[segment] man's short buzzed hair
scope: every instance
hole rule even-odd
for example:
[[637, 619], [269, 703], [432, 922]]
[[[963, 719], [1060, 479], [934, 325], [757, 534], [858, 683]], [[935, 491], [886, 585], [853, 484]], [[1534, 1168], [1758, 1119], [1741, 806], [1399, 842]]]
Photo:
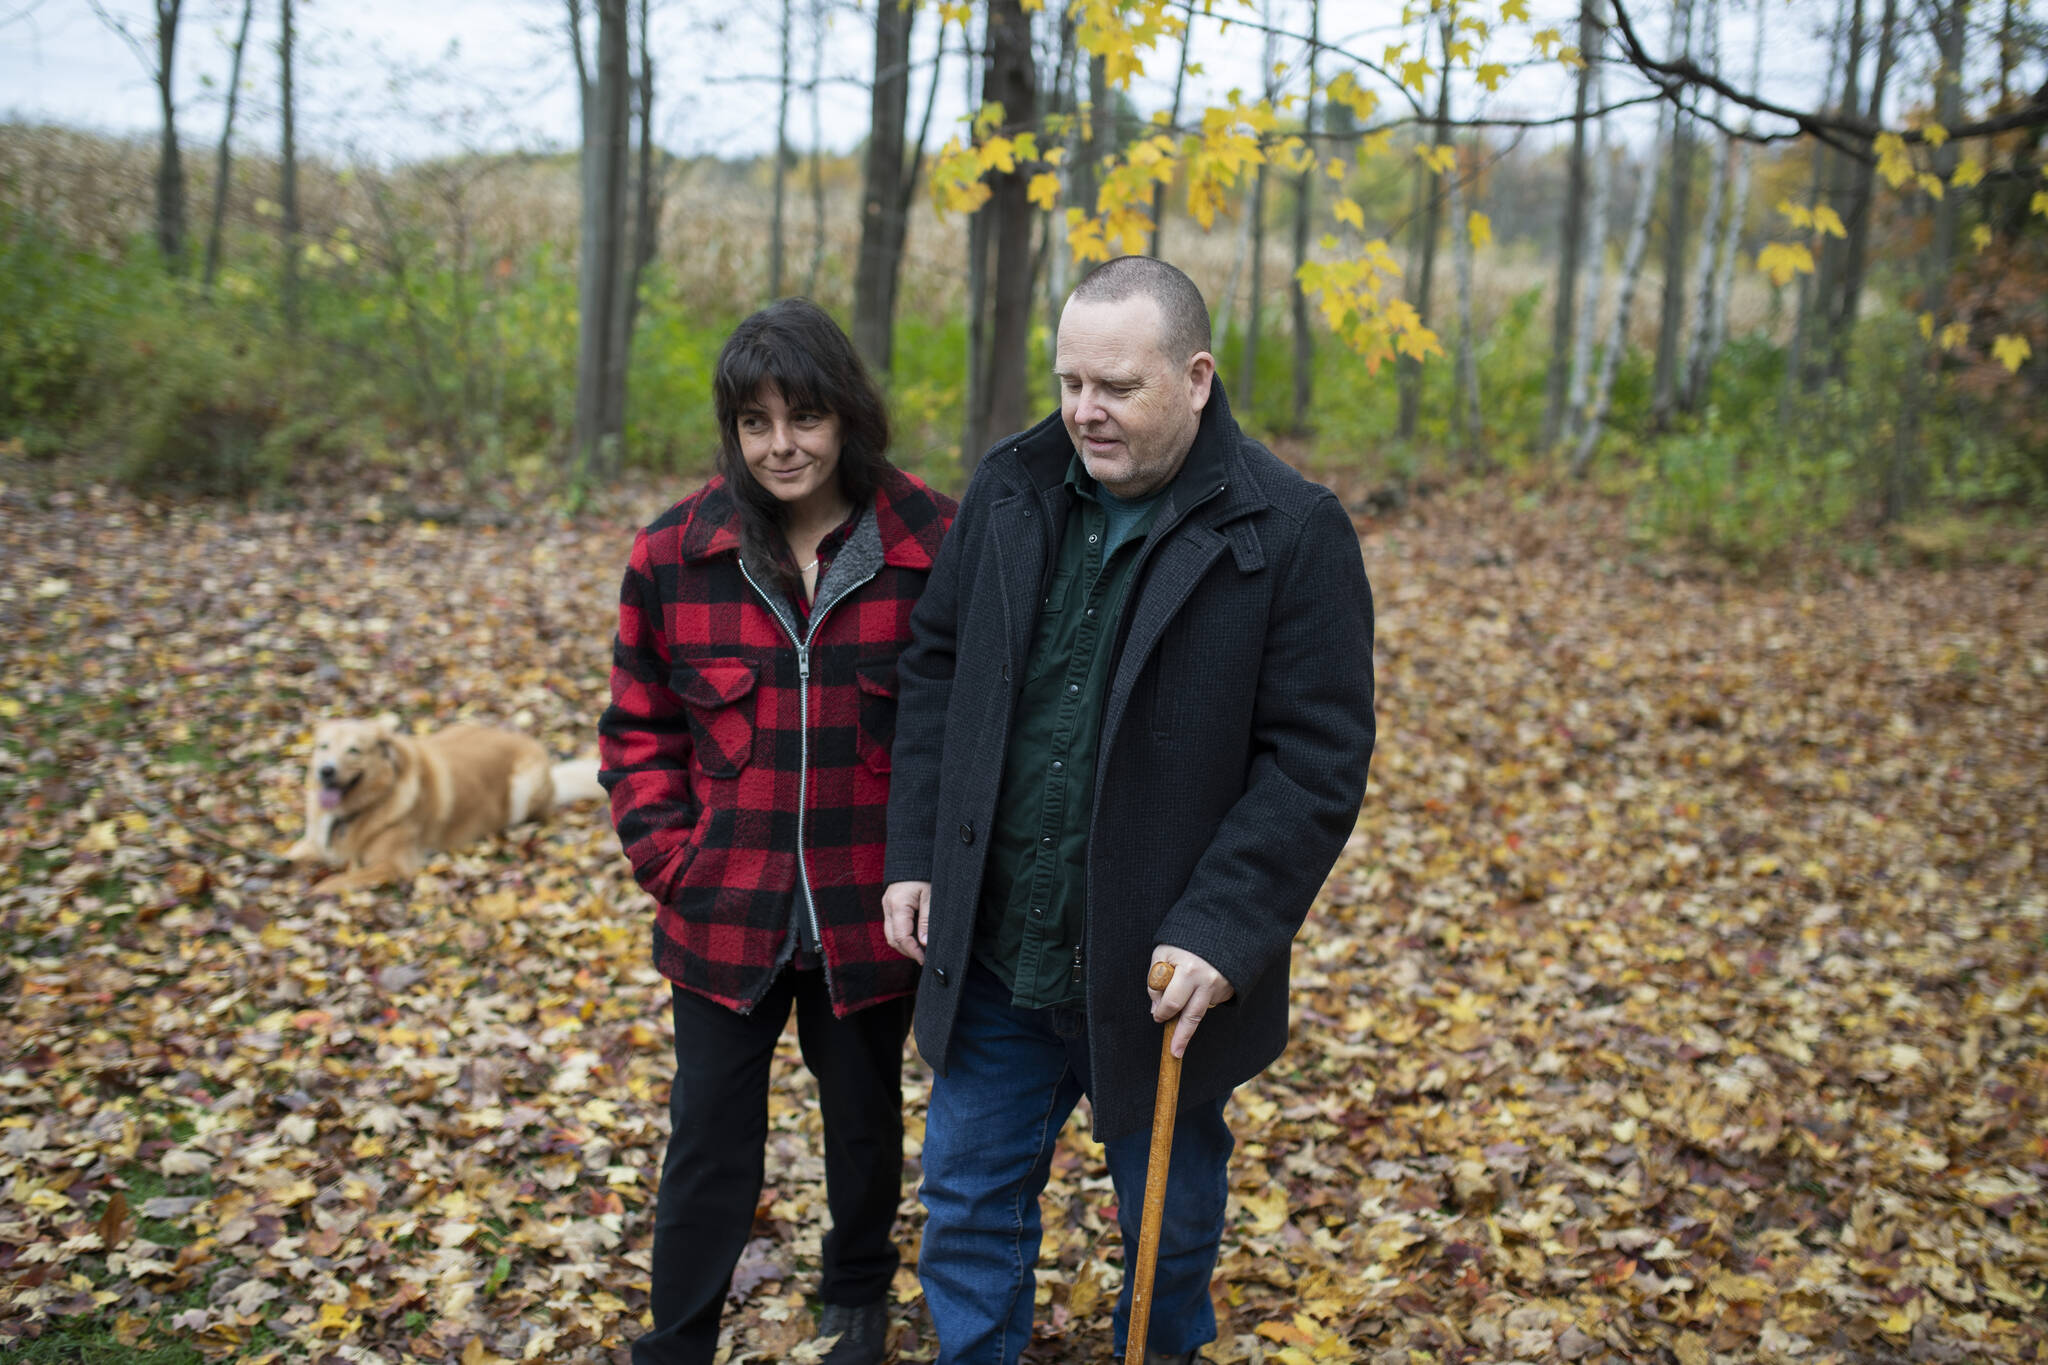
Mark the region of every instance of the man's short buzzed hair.
[[1162, 320], [1160, 344], [1168, 358], [1178, 365], [1211, 348], [1211, 323], [1207, 306], [1198, 288], [1184, 272], [1160, 259], [1130, 254], [1102, 263], [1080, 281], [1070, 300], [1097, 303], [1119, 302], [1139, 294], [1150, 298], [1158, 305]]

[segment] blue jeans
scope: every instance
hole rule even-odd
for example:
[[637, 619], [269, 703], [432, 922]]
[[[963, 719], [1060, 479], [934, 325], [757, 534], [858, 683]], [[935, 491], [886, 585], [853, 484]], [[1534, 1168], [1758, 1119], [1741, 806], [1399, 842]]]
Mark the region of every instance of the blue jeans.
[[[944, 1074], [933, 1079], [923, 1151], [922, 1199], [927, 1211], [918, 1272], [939, 1340], [939, 1365], [1014, 1365], [1030, 1338], [1042, 1224], [1039, 1206], [1060, 1129], [1090, 1084], [1086, 1015], [1076, 1008], [1022, 1009], [1009, 1003], [1009, 993], [989, 970], [974, 964], [967, 973]], [[1224, 1223], [1232, 1140], [1219, 1100], [1182, 1109], [1176, 1127], [1147, 1346], [1160, 1353], [1188, 1352], [1216, 1338], [1216, 1325], [1209, 1289]], [[1127, 1271], [1114, 1315], [1115, 1353], [1123, 1355], [1147, 1170], [1149, 1133], [1139, 1132], [1106, 1143], [1107, 1162], [1118, 1202]]]

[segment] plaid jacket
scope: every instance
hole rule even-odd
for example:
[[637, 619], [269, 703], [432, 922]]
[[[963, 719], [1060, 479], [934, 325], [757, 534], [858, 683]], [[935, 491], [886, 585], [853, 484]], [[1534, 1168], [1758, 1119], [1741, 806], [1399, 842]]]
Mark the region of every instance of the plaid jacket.
[[671, 982], [743, 1013], [757, 1003], [795, 947], [790, 930], [791, 896], [814, 907], [830, 995], [837, 1015], [916, 991], [918, 967], [886, 945], [880, 911], [891, 746], [895, 727], [897, 657], [909, 639], [909, 617], [957, 505], [892, 467], [874, 499], [880, 553], [850, 590], [814, 605], [809, 622], [789, 621], [809, 642], [801, 651], [778, 614], [741, 568], [737, 503], [720, 478], [680, 502], [637, 535], [623, 582], [609, 705], [600, 723], [601, 780], [610, 795], [615, 826], [638, 881], [657, 903], [653, 937], [655, 965]]

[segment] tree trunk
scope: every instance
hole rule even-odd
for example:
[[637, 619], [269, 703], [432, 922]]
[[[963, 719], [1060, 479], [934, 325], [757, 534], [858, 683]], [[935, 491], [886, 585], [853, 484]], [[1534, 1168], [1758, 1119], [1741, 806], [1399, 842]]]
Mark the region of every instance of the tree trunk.
[[[1929, 373], [1939, 354], [1931, 342], [1919, 342], [1906, 363], [1899, 421], [1894, 426], [1892, 446], [1883, 484], [1883, 518], [1888, 524], [1904, 517], [1919, 498], [1922, 457], [1919, 438], [1923, 405], [1927, 399]], [[1953, 126], [1961, 116], [1961, 88], [1966, 32], [1965, 0], [1947, 0], [1936, 7], [1933, 26], [1941, 61], [1938, 69], [1935, 121], [1945, 127]], [[1922, 309], [1939, 329], [1947, 318], [1946, 287], [1956, 248], [1959, 202], [1952, 192], [1934, 203], [1931, 237], [1923, 261]], [[1951, 141], [1933, 151], [1933, 170], [1945, 183], [1953, 175], [1959, 156]]]
[[[1188, 70], [1194, 23], [1194, 11], [1190, 7], [1180, 46], [1173, 90], [1169, 109], [1168, 126], [1171, 135], [1177, 138], [1186, 75]], [[1154, 183], [1152, 202], [1153, 231], [1151, 238], [1150, 253], [1154, 258], [1162, 257], [1163, 225], [1166, 207], [1168, 186], [1164, 183]]]
[[[1848, 344], [1860, 309], [1860, 294], [1865, 279], [1875, 182], [1874, 165], [1868, 160], [1858, 160], [1850, 169], [1848, 211], [1843, 215], [1847, 232], [1843, 247], [1839, 286], [1830, 322], [1829, 377], [1840, 378], [1846, 368]], [[1878, 58], [1865, 117], [1874, 120], [1880, 114], [1896, 51], [1898, 0], [1886, 0], [1881, 27]]]
[[1621, 266], [1615, 313], [1610, 321], [1590, 413], [1571, 462], [1572, 477], [1584, 477], [1611, 406], [1613, 384], [1626, 343], [1627, 323], [1647, 252], [1650, 221], [1658, 188], [1658, 169], [1666, 153], [1665, 142], [1674, 135], [1674, 111], [1668, 103], [1660, 108], [1657, 134], [1645, 162], [1643, 183], [1639, 186]]
[[585, 187], [580, 248], [579, 297], [579, 335], [574, 440], [579, 478], [606, 477], [618, 467], [618, 431], [606, 429], [608, 386], [622, 370], [612, 356], [619, 335], [614, 311], [620, 304], [620, 274], [625, 270], [626, 188], [629, 142], [629, 75], [626, 0], [595, 0], [599, 20], [594, 91], [586, 106], [589, 114], [584, 131]]
[[[1598, 144], [1590, 175], [1589, 201], [1580, 244], [1580, 286], [1575, 308], [1567, 408], [1561, 431], [1564, 438], [1576, 439], [1588, 420], [1587, 403], [1594, 334], [1597, 329], [1599, 301], [1604, 296], [1608, 205], [1612, 175], [1611, 122], [1602, 114], [1598, 120]], [[1606, 87], [1604, 58], [1605, 28], [1600, 19], [1605, 0], [1595, 0], [1595, 47], [1580, 49], [1595, 72], [1591, 101], [1597, 109], [1605, 106]]]
[[[631, 12], [638, 17], [640, 73], [637, 79], [627, 76], [628, 140], [624, 165], [638, 165], [621, 186], [621, 244], [610, 318], [612, 333], [606, 349], [606, 367], [600, 425], [602, 437], [613, 441], [624, 437], [631, 343], [637, 320], [640, 287], [646, 265], [655, 256], [657, 222], [651, 130], [653, 83], [651, 56], [647, 46], [647, 0], [638, 0]], [[632, 145], [634, 115], [638, 123], [637, 147]], [[628, 72], [632, 54], [629, 46]], [[630, 216], [625, 206], [631, 201]]]
[[202, 291], [210, 296], [220, 263], [224, 220], [231, 166], [231, 143], [238, 103], [240, 75], [246, 40], [253, 12], [254, 0], [244, 0], [237, 36], [231, 50], [231, 68], [228, 82], [223, 127], [216, 158], [214, 192], [202, 273]]
[[[1290, 276], [1293, 352], [1293, 390], [1290, 428], [1295, 435], [1306, 435], [1310, 429], [1309, 411], [1313, 401], [1314, 346], [1309, 305], [1300, 274], [1308, 259], [1310, 221], [1316, 165], [1312, 162], [1298, 178], [1293, 229], [1293, 271]], [[1320, 22], [1320, 0], [1309, 0], [1309, 28], [1308, 89], [1303, 116], [1304, 137], [1312, 147], [1315, 135]]]
[[[1060, 196], [1045, 217], [1046, 315], [1049, 342], [1056, 355], [1058, 329], [1068, 289], [1073, 256], [1067, 244], [1064, 207], [1072, 203], [1074, 164], [1079, 144], [1078, 117], [1080, 100], [1076, 88], [1079, 49], [1075, 40], [1076, 23], [1070, 10], [1062, 10], [1058, 26], [1058, 49], [1045, 113], [1049, 124], [1053, 116], [1066, 116], [1065, 154], [1055, 172], [1060, 180]], [[1058, 376], [1047, 373], [1048, 397], [1054, 404], [1060, 400]]]
[[[1709, 301], [1711, 309], [1706, 366], [1709, 373], [1727, 339], [1734, 278], [1734, 267], [1746, 221], [1753, 168], [1752, 150], [1746, 141], [1737, 141], [1732, 149], [1735, 161], [1732, 201], [1722, 232], [1714, 284]], [[1760, 88], [1766, 7], [1758, 4], [1749, 87], [1751, 91]], [[1754, 125], [1754, 118], [1745, 118], [1745, 131]]]
[[[1426, 170], [1418, 172], [1418, 197], [1422, 200], [1418, 223], [1417, 251], [1421, 260], [1410, 301], [1424, 326], [1431, 322], [1431, 302], [1441, 202], [1441, 196]], [[1402, 441], [1414, 438], [1418, 420], [1422, 374], [1420, 361], [1404, 354], [1397, 363], [1400, 382], [1397, 432]], [[1435, 143], [1442, 145], [1448, 135], [1449, 67], [1448, 58], [1440, 84], [1433, 130]]]
[[294, 25], [293, 0], [281, 0], [280, 59], [281, 121], [280, 190], [282, 257], [282, 308], [287, 335], [296, 339], [300, 320], [299, 277], [301, 225], [298, 204], [294, 117], [295, 107], [293, 68]]
[[1242, 421], [1249, 422], [1256, 399], [1256, 369], [1261, 330], [1265, 242], [1265, 216], [1269, 165], [1261, 163], [1255, 172], [1250, 225], [1249, 282], [1244, 319], [1245, 329], [1239, 390], [1234, 406]]
[[156, 188], [156, 220], [158, 245], [167, 269], [174, 274], [183, 272], [185, 248], [185, 177], [176, 129], [173, 84], [175, 47], [182, 0], [155, 0], [157, 59], [155, 76], [161, 115], [161, 143]]
[[1578, 277], [1585, 234], [1587, 167], [1587, 114], [1594, 73], [1598, 31], [1597, 0], [1581, 0], [1579, 18], [1579, 49], [1583, 59], [1576, 82], [1572, 138], [1560, 235], [1560, 260], [1555, 297], [1550, 355], [1546, 375], [1546, 402], [1540, 441], [1542, 450], [1554, 449], [1564, 429], [1578, 294]]
[[[1845, 263], [1845, 241], [1823, 236], [1812, 289], [1812, 338], [1805, 361], [1804, 384], [1811, 391], [1834, 369], [1839, 339], [1835, 330], [1840, 313], [1838, 302]], [[1839, 112], [1850, 115], [1861, 113], [1861, 61], [1865, 40], [1863, 0], [1852, 0], [1845, 42], [1843, 76]], [[1839, 152], [1828, 152], [1823, 177], [1822, 201], [1837, 209], [1846, 224], [1854, 212], [1849, 203], [1855, 182], [1853, 159]]]
[[1476, 472], [1480, 466], [1482, 427], [1476, 359], [1476, 340], [1472, 316], [1473, 245], [1464, 206], [1461, 181], [1462, 169], [1455, 164], [1446, 181], [1447, 208], [1451, 224], [1451, 239], [1456, 277], [1456, 307], [1458, 322], [1453, 419], [1466, 470]]
[[[1690, 230], [1692, 135], [1690, 117], [1681, 112], [1674, 115], [1670, 148], [1671, 160], [1663, 258], [1663, 291], [1653, 375], [1652, 423], [1654, 429], [1662, 429], [1677, 403], [1682, 359], [1679, 348], [1685, 304], [1684, 253]], [[1693, 0], [1680, 0], [1679, 17], [1674, 24], [1682, 40], [1677, 46], [1682, 58], [1691, 56]]]
[[[993, 294], [987, 343], [987, 376], [963, 465], [970, 476], [982, 450], [997, 437], [1023, 428], [1029, 415], [1028, 348], [1031, 300], [1033, 295], [1031, 228], [1033, 217], [1027, 193], [1028, 171], [1022, 166], [1013, 171], [990, 174], [991, 198], [975, 216], [977, 220], [991, 220], [983, 250], [989, 265], [988, 293]], [[990, 0], [987, 22], [987, 64], [983, 88], [984, 101], [1000, 103], [1004, 111], [1004, 135], [1013, 137], [1036, 126], [1036, 93], [1030, 19], [1019, 0]]]
[[780, 45], [780, 77], [772, 181], [772, 205], [769, 280], [769, 296], [772, 301], [784, 295], [785, 235], [785, 187], [788, 156], [787, 126], [791, 89], [791, 34], [794, 0], [783, 0]]
[[909, 68], [914, 12], [904, 0], [878, 0], [871, 100], [871, 119], [864, 172], [861, 235], [856, 275], [852, 340], [876, 374], [887, 374], [892, 364], [894, 295], [907, 221], [903, 203], [905, 137], [909, 87]]
[[822, 0], [813, 0], [812, 11], [814, 34], [809, 86], [811, 123], [811, 191], [813, 211], [813, 229], [812, 252], [806, 278], [805, 295], [815, 298], [826, 247], [826, 205], [822, 166], [823, 151], [822, 142], [821, 91], [823, 56], [827, 24]]
[[[1721, 240], [1720, 222], [1728, 201], [1728, 176], [1731, 163], [1733, 138], [1723, 133], [1715, 142], [1709, 169], [1708, 195], [1695, 258], [1693, 296], [1696, 303], [1686, 350], [1685, 368], [1679, 384], [1679, 410], [1694, 413], [1706, 402], [1711, 372], [1711, 340], [1713, 329], [1713, 289], [1717, 253]], [[1706, 69], [1718, 76], [1721, 68], [1720, 13], [1717, 0], [1707, 0], [1702, 25]], [[1714, 122], [1725, 123], [1726, 99], [1716, 96]]]

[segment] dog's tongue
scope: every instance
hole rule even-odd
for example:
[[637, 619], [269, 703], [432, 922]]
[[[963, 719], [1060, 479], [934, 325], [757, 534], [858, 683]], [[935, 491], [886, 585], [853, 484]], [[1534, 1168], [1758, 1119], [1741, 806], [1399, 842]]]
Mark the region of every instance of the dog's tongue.
[[342, 798], [341, 790], [334, 788], [321, 788], [318, 799], [323, 810], [332, 810], [338, 808]]

